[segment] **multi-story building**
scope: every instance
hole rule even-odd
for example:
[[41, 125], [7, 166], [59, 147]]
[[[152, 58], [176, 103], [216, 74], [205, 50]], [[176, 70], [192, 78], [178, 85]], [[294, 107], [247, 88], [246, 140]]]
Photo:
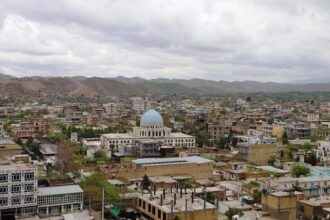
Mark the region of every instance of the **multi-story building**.
[[37, 206], [38, 204], [38, 214], [41, 216], [55, 215], [59, 215], [64, 213], [75, 212], [83, 210], [83, 191], [79, 185], [64, 185], [66, 186], [43, 187], [38, 189]]
[[294, 185], [295, 186], [301, 189], [303, 193], [307, 196], [314, 196], [314, 197], [322, 195], [329, 194], [330, 192], [330, 176], [311, 176], [307, 177], [299, 177], [301, 178], [286, 177], [282, 178], [277, 181], [278, 184], [277, 188], [281, 190], [288, 190], [293, 189]]
[[209, 203], [204, 200], [197, 197], [193, 194], [187, 198], [186, 195], [182, 196], [182, 194], [173, 192], [175, 193], [166, 193], [161, 195], [156, 193], [156, 195], [142, 195], [138, 197], [137, 209], [142, 212], [142, 216], [148, 219], [161, 220], [189, 219], [200, 220], [206, 220], [204, 219], [213, 220], [218, 220], [218, 214], [217, 207]]
[[151, 104], [149, 100], [148, 99], [144, 99], [141, 97], [134, 97], [132, 98], [133, 102], [133, 107], [132, 109], [139, 112], [144, 112], [150, 109], [151, 108]]
[[229, 134], [231, 130], [231, 126], [229, 125], [218, 125], [211, 123], [207, 123], [206, 125], [206, 129], [209, 135], [212, 139], [218, 139], [223, 136]]
[[324, 138], [330, 138], [330, 128], [319, 128], [317, 129], [313, 129], [312, 131], [312, 135], [315, 136], [321, 137]]
[[312, 198], [308, 200], [302, 200], [297, 202], [297, 215], [298, 219], [302, 219], [306, 220], [313, 219], [325, 219], [326, 215], [324, 215], [323, 208], [329, 208], [330, 206], [330, 201], [328, 197], [323, 196], [323, 197], [316, 198]]
[[161, 115], [156, 111], [151, 109], [142, 116], [139, 127], [134, 127], [133, 132], [127, 133], [113, 133], [105, 134], [101, 135], [101, 145], [105, 148], [109, 150], [112, 146], [116, 148], [120, 145], [130, 145], [134, 144], [138, 141], [147, 141], [151, 140], [154, 141], [161, 142], [165, 145], [169, 146], [184, 147], [189, 147], [187, 148], [195, 147], [195, 137], [183, 133], [177, 132], [171, 132], [170, 128], [163, 126], [163, 119]]
[[317, 155], [318, 159], [319, 157], [321, 162], [324, 162], [328, 164], [330, 161], [330, 141], [329, 140], [325, 141], [317, 141], [317, 148], [318, 148], [316, 152], [316, 157]]
[[117, 103], [111, 102], [109, 103], [103, 104], [103, 108], [105, 109], [105, 113], [110, 115], [117, 114], [118, 112]]
[[[14, 215], [14, 214], [21, 215], [30, 214], [34, 213], [37, 205], [37, 196], [36, 192], [37, 186], [37, 168], [34, 166], [26, 164], [12, 164], [8, 165], [2, 165], [0, 171], [0, 208], [1, 214], [6, 215]], [[12, 209], [15, 210], [13, 214]]]
[[44, 121], [40, 120], [33, 120], [35, 121], [27, 122], [22, 122], [21, 124], [13, 125], [13, 132], [12, 130], [13, 135], [17, 138], [25, 138], [23, 139], [34, 138], [38, 133], [42, 133], [46, 132], [46, 126]]
[[301, 121], [308, 122], [319, 122], [320, 120], [320, 115], [319, 113], [309, 112], [304, 112], [302, 113], [301, 113], [300, 117], [299, 117]]
[[32, 124], [28, 122], [25, 122], [18, 125], [13, 125], [13, 129], [12, 131], [13, 135], [17, 138], [24, 138], [22, 139], [34, 138], [36, 135], [36, 133]]
[[267, 165], [270, 158], [272, 157], [276, 157], [277, 153], [277, 145], [273, 144], [250, 144], [247, 142], [239, 142], [238, 145], [239, 151], [239, 155], [242, 159], [259, 166]]
[[297, 202], [298, 200], [302, 200], [304, 197], [303, 193], [297, 192], [292, 193], [288, 192], [278, 191], [279, 192], [275, 192], [267, 193], [262, 195], [262, 207], [263, 211], [267, 211], [271, 216], [272, 217], [276, 219], [281, 219], [285, 220], [296, 219], [296, 212]]
[[302, 139], [306, 139], [310, 138], [311, 134], [311, 128], [310, 128], [304, 125], [306, 124], [300, 123], [295, 123], [286, 126], [286, 132], [289, 138], [292, 139], [298, 138]]

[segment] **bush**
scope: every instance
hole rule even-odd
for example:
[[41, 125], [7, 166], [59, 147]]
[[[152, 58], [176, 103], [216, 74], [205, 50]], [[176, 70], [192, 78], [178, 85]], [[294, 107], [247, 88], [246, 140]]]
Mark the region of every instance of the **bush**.
[[292, 169], [291, 171], [293, 176], [296, 177], [305, 176], [309, 174], [310, 172], [310, 168], [302, 165], [295, 165]]

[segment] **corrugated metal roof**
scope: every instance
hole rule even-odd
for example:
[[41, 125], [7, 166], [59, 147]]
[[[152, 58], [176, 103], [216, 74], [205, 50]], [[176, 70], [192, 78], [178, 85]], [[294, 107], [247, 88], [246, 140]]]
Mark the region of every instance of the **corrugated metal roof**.
[[83, 192], [82, 188], [78, 185], [65, 185], [67, 186], [62, 186], [48, 187], [44, 187], [38, 188], [38, 195], [40, 196], [53, 195], [64, 194], [77, 193], [81, 193]]
[[146, 158], [133, 160], [133, 163], [141, 165], [163, 164], [180, 163], [207, 163], [212, 162], [211, 160], [201, 157], [197, 156], [194, 156], [190, 157], [182, 157], [164, 158]]

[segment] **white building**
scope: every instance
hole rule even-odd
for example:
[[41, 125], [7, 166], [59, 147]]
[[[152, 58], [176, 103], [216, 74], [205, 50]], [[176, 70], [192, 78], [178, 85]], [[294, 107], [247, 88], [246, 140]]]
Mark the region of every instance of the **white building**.
[[117, 103], [112, 102], [108, 102], [110, 103], [103, 104], [103, 108], [104, 108], [106, 113], [110, 115], [117, 114], [118, 112], [118, 108]]
[[140, 97], [134, 97], [132, 98], [133, 102], [133, 110], [141, 112], [144, 112], [150, 109], [151, 107], [151, 103], [148, 99], [144, 99]]
[[165, 145], [169, 146], [184, 147], [184, 146], [190, 148], [195, 146], [195, 137], [193, 136], [181, 133], [172, 133], [170, 128], [164, 126], [162, 116], [156, 111], [151, 109], [142, 116], [139, 127], [134, 127], [133, 132], [127, 133], [115, 133], [103, 134], [101, 137], [101, 145], [109, 150], [111, 145], [116, 148], [120, 145], [131, 145], [138, 141], [143, 141], [152, 140], [156, 141], [161, 142]]
[[83, 210], [83, 192], [82, 188], [78, 185], [66, 185], [64, 186], [44, 187], [38, 189], [38, 214], [42, 216], [53, 215], [59, 215], [65, 213], [75, 212]]
[[329, 162], [330, 160], [330, 140], [326, 140], [324, 141], [317, 141], [317, 148], [318, 148], [316, 152], [317, 153], [317, 157], [320, 158], [320, 161], [325, 162]]
[[37, 168], [34, 166], [26, 164], [12, 164], [8, 165], [2, 165], [0, 169], [0, 212], [3, 212], [4, 210], [15, 209], [18, 215], [30, 214], [35, 212], [35, 208], [37, 205], [37, 196], [36, 192], [37, 186]]

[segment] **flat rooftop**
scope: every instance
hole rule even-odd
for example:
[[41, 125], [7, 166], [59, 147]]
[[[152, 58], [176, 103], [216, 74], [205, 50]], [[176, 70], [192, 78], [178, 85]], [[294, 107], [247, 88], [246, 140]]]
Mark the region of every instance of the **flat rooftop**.
[[15, 171], [19, 172], [23, 170], [36, 170], [36, 166], [30, 164], [24, 163], [14, 163], [16, 164], [1, 165], [0, 173], [6, 171], [4, 172], [9, 171]]
[[202, 157], [196, 156], [192, 156], [190, 157], [182, 157], [164, 158], [145, 158], [133, 160], [132, 162], [136, 164], [144, 166], [157, 165], [175, 164], [188, 163], [195, 163], [199, 164], [206, 163], [210, 163], [214, 161]]
[[324, 196], [322, 197], [312, 198], [308, 200], [302, 200], [298, 202], [302, 203], [307, 204], [311, 206], [321, 206], [323, 204], [330, 204], [330, 197], [326, 196]]
[[104, 134], [100, 135], [106, 137], [104, 138], [115, 139], [128, 139], [139, 138], [135, 136], [131, 133], [109, 133], [108, 134]]
[[288, 172], [288, 171], [281, 169], [276, 168], [271, 166], [257, 166], [256, 168], [272, 172], [276, 173], [280, 173], [287, 174]]
[[[173, 212], [185, 212], [186, 210], [185, 203], [186, 205], [186, 198], [187, 200], [187, 211], [191, 211], [202, 210], [204, 209], [204, 200], [201, 199], [195, 196], [193, 201], [194, 201], [192, 204], [191, 199], [191, 195], [185, 194], [180, 199], [180, 193], [176, 193], [176, 204], [173, 208]], [[157, 195], [152, 195], [150, 200], [150, 194], [140, 195], [139, 198], [160, 209], [167, 213], [171, 213], [171, 201], [174, 201], [174, 194], [167, 193], [162, 205], [160, 203], [161, 192], [159, 192], [155, 194]], [[213, 204], [206, 202], [206, 209], [216, 209], [216, 208]]]
[[78, 185], [67, 185], [63, 186], [59, 186], [49, 187], [44, 187], [38, 188], [38, 195], [40, 196], [53, 195], [68, 194], [77, 193], [81, 193], [83, 192], [82, 188]]
[[171, 135], [167, 138], [196, 138], [193, 136], [182, 133], [178, 132], [173, 132], [175, 133], [171, 133]]
[[307, 182], [324, 181], [330, 181], [330, 176], [326, 176], [322, 177], [318, 176], [307, 176], [309, 177], [304, 177], [296, 178], [290, 177], [280, 178], [278, 181], [278, 183], [295, 182]]

